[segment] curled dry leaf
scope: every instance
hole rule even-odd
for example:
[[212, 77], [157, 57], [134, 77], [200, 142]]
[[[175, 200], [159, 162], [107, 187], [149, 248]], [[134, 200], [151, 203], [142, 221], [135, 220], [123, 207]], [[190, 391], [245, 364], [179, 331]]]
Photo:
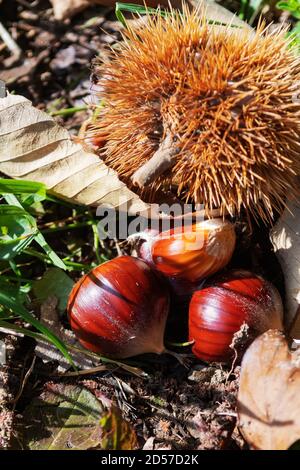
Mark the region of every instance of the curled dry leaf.
[[275, 225], [270, 234], [271, 241], [273, 245], [274, 250], [282, 268], [284, 276], [286, 296], [285, 301], [285, 323], [288, 330], [290, 330], [290, 335], [296, 339], [300, 339], [300, 251], [300, 201], [290, 201], [284, 211], [280, 218]]
[[300, 438], [300, 350], [290, 352], [286, 339], [283, 334], [276, 330], [269, 330], [254, 341], [245, 354], [242, 363], [238, 400], [239, 429], [250, 446], [255, 449], [264, 450], [283, 450], [287, 449]]
[[139, 211], [146, 211], [148, 207], [138, 196], [131, 191], [118, 178], [115, 172], [107, 167], [97, 156], [84, 150], [82, 146], [73, 142], [68, 132], [60, 126], [47, 114], [33, 107], [30, 101], [20, 95], [9, 95], [0, 100], [0, 172], [12, 178], [43, 182], [55, 194], [76, 203], [86, 205], [106, 205], [117, 208], [126, 203], [130, 214], [135, 214]]

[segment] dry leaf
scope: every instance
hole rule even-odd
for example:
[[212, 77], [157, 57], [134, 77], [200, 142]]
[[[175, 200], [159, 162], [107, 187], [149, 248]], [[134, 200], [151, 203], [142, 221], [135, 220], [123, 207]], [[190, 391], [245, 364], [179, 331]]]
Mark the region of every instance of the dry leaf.
[[94, 395], [85, 388], [60, 383], [62, 384], [47, 384], [46, 389], [41, 395], [33, 400], [24, 411], [22, 425], [19, 433], [22, 438], [22, 443], [26, 449], [35, 450], [81, 450], [101, 448], [101, 443], [103, 436], [103, 431], [99, 421], [107, 412], [102, 402], [97, 399]]
[[289, 202], [286, 208], [270, 233], [270, 237], [277, 257], [280, 263], [284, 275], [286, 296], [285, 301], [285, 324], [288, 329], [292, 328], [290, 333], [293, 338], [300, 339], [300, 315], [299, 317], [300, 305], [300, 206], [299, 202]]
[[137, 438], [134, 430], [130, 423], [124, 420], [120, 410], [114, 406], [100, 419], [100, 424], [103, 432], [103, 436], [101, 445], [103, 450], [133, 450], [137, 448]]
[[287, 449], [300, 438], [300, 350], [293, 352], [289, 350], [287, 342], [283, 334], [276, 330], [269, 330], [254, 341], [245, 354], [242, 363], [238, 400], [239, 429], [250, 446], [255, 449], [264, 450], [283, 450]]
[[75, 203], [87, 205], [107, 205], [118, 208], [123, 204], [127, 203], [129, 212], [134, 215], [139, 211], [146, 211], [148, 207], [139, 197], [127, 188], [125, 184], [121, 182], [115, 172], [107, 167], [96, 155], [86, 152], [81, 145], [72, 142], [69, 132], [60, 126], [47, 114], [33, 107], [30, 101], [21, 96], [8, 94], [5, 98], [0, 99], [0, 172], [13, 178], [42, 182], [57, 195], [70, 200]]

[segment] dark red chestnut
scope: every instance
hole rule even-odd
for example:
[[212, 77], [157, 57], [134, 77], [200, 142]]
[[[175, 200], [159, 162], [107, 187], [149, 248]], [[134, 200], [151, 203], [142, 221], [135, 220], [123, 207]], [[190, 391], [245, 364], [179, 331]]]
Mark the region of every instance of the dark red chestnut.
[[125, 358], [148, 352], [160, 353], [164, 352], [163, 336], [169, 307], [169, 294], [166, 285], [144, 261], [130, 256], [121, 256], [99, 266], [80, 279], [74, 287], [70, 295], [68, 305], [68, 313], [71, 326], [82, 345], [92, 351], [117, 358]]
[[249, 340], [269, 329], [282, 329], [283, 308], [280, 296], [275, 287], [261, 277], [246, 271], [234, 271], [221, 278], [212, 282], [205, 287], [193, 293], [189, 308], [189, 340], [194, 341], [193, 352], [198, 358], [207, 361], [226, 361], [232, 357], [233, 353], [232, 343], [235, 335], [240, 329], [243, 324], [248, 325], [249, 329]]

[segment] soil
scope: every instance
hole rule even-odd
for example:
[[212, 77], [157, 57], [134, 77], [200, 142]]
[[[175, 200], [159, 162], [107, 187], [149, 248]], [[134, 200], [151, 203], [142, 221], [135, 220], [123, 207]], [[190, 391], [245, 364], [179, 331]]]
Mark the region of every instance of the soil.
[[[229, 449], [240, 450], [248, 448], [236, 428], [236, 400], [240, 367], [223, 367], [219, 364], [208, 365], [194, 360], [188, 370], [169, 356], [141, 358], [149, 379], [138, 378], [121, 370], [112, 372], [108, 371], [83, 377], [53, 379], [49, 376], [56, 366], [55, 362], [44, 365], [41, 359], [37, 358], [25, 383], [24, 378], [31, 367], [34, 356], [34, 341], [30, 339], [3, 335], [10, 348], [7, 364], [0, 369], [0, 448], [11, 448], [11, 437], [15, 433], [13, 419], [22, 420], [22, 413], [34, 396], [38, 395], [54, 380], [85, 386], [97, 396], [107, 396], [121, 409], [124, 417], [132, 423], [136, 431], [140, 449]], [[66, 108], [83, 106], [94, 100], [93, 85], [90, 79], [92, 59], [120, 37], [120, 23], [116, 21], [113, 9], [99, 6], [89, 8], [70, 20], [55, 21], [50, 3], [46, 0], [1, 0], [1, 20], [21, 48], [23, 54], [19, 60], [13, 60], [8, 50], [0, 44], [0, 78], [6, 82], [9, 91], [26, 96], [39, 108], [53, 113]], [[270, 254], [270, 248], [266, 228], [254, 227], [251, 235], [241, 223], [239, 249], [232, 262], [233, 267], [257, 268], [282, 291], [282, 277], [276, 261]], [[67, 129], [76, 134], [84, 120], [88, 118], [90, 112], [85, 110], [71, 115], [56, 117]]]

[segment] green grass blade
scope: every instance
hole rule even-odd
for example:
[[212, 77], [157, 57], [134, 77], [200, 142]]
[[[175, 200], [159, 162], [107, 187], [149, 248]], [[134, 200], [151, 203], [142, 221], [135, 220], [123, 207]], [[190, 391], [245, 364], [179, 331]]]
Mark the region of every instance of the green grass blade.
[[8, 205], [15, 206], [21, 208], [23, 211], [24, 209], [20, 202], [14, 194], [10, 193], [5, 193], [7, 194], [3, 194], [3, 196]]
[[42, 196], [46, 197], [46, 186], [42, 183], [26, 181], [18, 180], [12, 180], [0, 178], [0, 194], [34, 194], [38, 193]]
[[67, 270], [67, 268], [63, 261], [59, 258], [59, 257], [48, 244], [45, 239], [43, 235], [40, 232], [34, 237], [36, 242], [41, 246], [50, 259], [54, 265], [64, 270]]
[[4, 329], [14, 331], [16, 332], [32, 338], [36, 340], [43, 340], [47, 341], [51, 343], [45, 336], [40, 333], [37, 333], [32, 331], [25, 328], [20, 327], [16, 325], [15, 324], [2, 319], [0, 319], [0, 327], [2, 328], [6, 328]]
[[[24, 248], [34, 239], [41, 247], [45, 252], [54, 265], [64, 270], [68, 270], [64, 263], [49, 245], [46, 241], [42, 233], [37, 229], [35, 234], [27, 234], [33, 237], [31, 239], [27, 239], [26, 244], [25, 243]], [[35, 220], [30, 214], [25, 211], [20, 202], [14, 194], [5, 194], [4, 197], [7, 203], [13, 205], [14, 210], [17, 211], [18, 209], [22, 211], [22, 214], [26, 215], [29, 220]], [[6, 242], [6, 245], [10, 243], [15, 244], [18, 240], [14, 239], [14, 240]], [[10, 206], [5, 206], [0, 206], [7, 211]], [[22, 245], [18, 245], [20, 251]]]
[[16, 205], [12, 205], [4, 204], [0, 205], [0, 259], [5, 260], [11, 259], [22, 251], [31, 243], [38, 231], [35, 219], [22, 208], [19, 204], [19, 202], [13, 194], [5, 195], [5, 199]]
[[127, 28], [127, 25], [126, 20], [122, 12], [124, 11], [139, 15], [146, 14], [158, 14], [162, 16], [166, 16], [166, 12], [161, 10], [160, 7], [156, 9], [139, 5], [128, 3], [117, 2], [116, 5], [115, 10], [115, 14], [118, 20], [122, 23], [125, 28]]

